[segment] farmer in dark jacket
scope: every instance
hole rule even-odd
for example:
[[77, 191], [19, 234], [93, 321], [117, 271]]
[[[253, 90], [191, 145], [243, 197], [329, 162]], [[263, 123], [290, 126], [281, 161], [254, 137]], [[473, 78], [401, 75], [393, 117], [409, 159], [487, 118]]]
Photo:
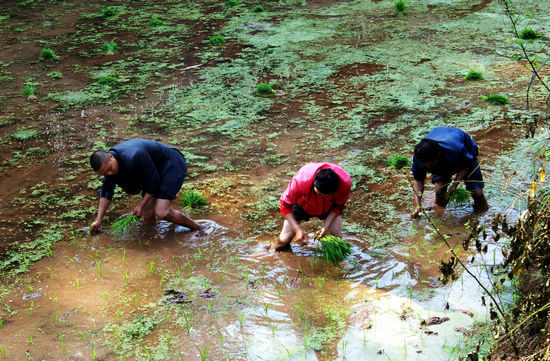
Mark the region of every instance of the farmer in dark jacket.
[[120, 186], [125, 192], [132, 194], [142, 193], [143, 197], [141, 201], [134, 209], [134, 214], [147, 222], [152, 223], [158, 218], [195, 230], [201, 228], [198, 224], [182, 213], [171, 208], [171, 203], [175, 198], [183, 183], [187, 168], [184, 156], [176, 149], [156, 141], [143, 139], [132, 139], [116, 145], [107, 152], [103, 150], [99, 150], [93, 153], [90, 158], [91, 167], [99, 174], [104, 176], [100, 194], [97, 218], [92, 225], [92, 231], [100, 228], [105, 213], [111, 202], [116, 185]]
[[474, 202], [474, 211], [484, 211], [489, 208], [483, 192], [484, 184], [478, 159], [478, 147], [472, 138], [462, 130], [452, 127], [438, 127], [429, 132], [416, 146], [414, 152], [412, 170], [414, 181], [413, 187], [414, 191], [414, 209], [412, 215], [414, 219], [421, 211], [421, 199], [424, 188], [424, 182], [428, 171], [432, 174], [432, 181], [435, 185], [435, 203], [436, 211], [442, 213], [448, 202], [448, 193], [456, 190], [460, 182], [464, 181], [466, 189], [470, 191]]

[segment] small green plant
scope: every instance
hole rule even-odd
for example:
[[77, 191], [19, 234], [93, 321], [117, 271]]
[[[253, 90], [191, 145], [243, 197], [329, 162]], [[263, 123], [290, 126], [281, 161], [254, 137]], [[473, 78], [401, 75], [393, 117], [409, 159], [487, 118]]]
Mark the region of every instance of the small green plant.
[[209, 44], [214, 45], [221, 45], [225, 43], [225, 38], [221, 35], [212, 35], [208, 41]]
[[257, 86], [256, 91], [256, 93], [262, 95], [267, 95], [275, 93], [275, 92], [269, 84], [265, 83], [261, 83]]
[[101, 10], [101, 14], [103, 18], [113, 17], [117, 15], [118, 13], [117, 9], [113, 7], [106, 7]]
[[40, 53], [39, 58], [40, 60], [45, 61], [51, 61], [55, 59], [56, 58], [56, 54], [55, 53], [52, 49], [46, 48], [44, 48]]
[[254, 6], [251, 10], [251, 12], [258, 13], [265, 12], [265, 9], [260, 5], [256, 5], [258, 6]]
[[114, 42], [106, 42], [102, 45], [101, 50], [110, 55], [114, 54], [119, 48], [117, 44]]
[[468, 80], [472, 81], [481, 80], [483, 79], [483, 76], [481, 72], [473, 70], [471, 70], [465, 75], [465, 79]]
[[509, 99], [506, 96], [498, 94], [489, 94], [489, 95], [481, 97], [481, 100], [486, 101], [492, 104], [499, 105], [505, 105], [509, 103]]
[[228, 7], [235, 7], [240, 5], [240, 1], [238, 0], [228, 0], [225, 2], [225, 6]]
[[469, 203], [470, 196], [470, 192], [467, 190], [463, 188], [457, 188], [449, 193], [449, 203], [453, 203], [456, 205], [460, 205], [464, 204]]
[[519, 38], [525, 40], [534, 40], [542, 36], [542, 34], [537, 32], [534, 30], [530, 28], [526, 28], [526, 29], [521, 30], [519, 34]]
[[97, 81], [98, 84], [103, 85], [107, 85], [111, 86], [116, 84], [120, 81], [119, 80], [113, 77], [107, 76], [101, 76]]
[[322, 255], [324, 260], [330, 262], [334, 265], [337, 266], [347, 257], [351, 254], [351, 245], [340, 238], [332, 235], [325, 235], [319, 239], [322, 248], [318, 250]]
[[163, 26], [168, 24], [166, 22], [159, 19], [155, 17], [152, 17], [149, 23], [150, 26], [152, 27]]
[[111, 231], [112, 235], [116, 238], [120, 238], [123, 234], [128, 233], [132, 233], [136, 231], [139, 220], [137, 216], [133, 215], [128, 217], [120, 219], [114, 222], [111, 226]]
[[386, 160], [386, 164], [389, 168], [397, 170], [399, 170], [411, 164], [411, 161], [406, 156], [400, 155], [392, 155], [391, 157]]
[[406, 4], [404, 0], [396, 0], [393, 5], [395, 13], [399, 15], [407, 13], [406, 12]]
[[181, 200], [181, 204], [186, 208], [193, 209], [198, 208], [207, 204], [208, 204], [204, 196], [203, 196], [199, 193], [193, 190], [188, 190], [182, 195]]
[[38, 91], [37, 87], [35, 85], [27, 84], [29, 85], [25, 85], [21, 93], [28, 98], [36, 98]]
[[46, 74], [46, 76], [47, 76], [52, 79], [59, 79], [63, 78], [63, 74], [60, 72], [54, 71]]
[[[38, 131], [34, 130], [35, 129], [20, 128], [15, 132], [11, 134], [11, 137], [16, 140], [21, 141], [27, 140], [35, 137], [38, 135]], [[25, 264], [28, 264], [27, 263], [25, 260]], [[26, 260], [26, 256], [24, 259]]]

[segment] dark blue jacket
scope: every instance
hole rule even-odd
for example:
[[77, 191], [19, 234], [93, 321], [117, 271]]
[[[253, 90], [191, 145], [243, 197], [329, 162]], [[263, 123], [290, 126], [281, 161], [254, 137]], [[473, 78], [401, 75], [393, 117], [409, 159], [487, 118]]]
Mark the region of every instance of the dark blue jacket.
[[116, 185], [120, 186], [125, 192], [132, 194], [137, 194], [141, 192], [149, 193], [154, 195], [158, 193], [161, 185], [161, 175], [166, 174], [167, 168], [172, 164], [170, 160], [175, 151], [179, 153], [176, 149], [156, 141], [143, 139], [132, 139], [119, 144], [110, 149], [109, 152], [115, 157], [118, 162], [118, 171], [116, 175], [106, 176], [103, 179], [103, 183], [100, 193], [100, 197], [112, 199]]
[[424, 138], [433, 140], [437, 142], [440, 148], [441, 153], [441, 157], [439, 161], [434, 167], [429, 169], [425, 167], [413, 156], [412, 172], [415, 180], [425, 180], [427, 171], [435, 175], [446, 176], [450, 176], [465, 168], [474, 169], [478, 163], [477, 157], [478, 153], [478, 147], [472, 138], [465, 132], [457, 128], [451, 127], [438, 127], [429, 132]]

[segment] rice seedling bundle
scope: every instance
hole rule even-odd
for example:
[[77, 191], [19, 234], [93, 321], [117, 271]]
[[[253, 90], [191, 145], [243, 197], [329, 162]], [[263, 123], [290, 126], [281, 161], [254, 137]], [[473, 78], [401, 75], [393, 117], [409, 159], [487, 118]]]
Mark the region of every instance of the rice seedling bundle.
[[123, 234], [128, 233], [133, 233], [137, 229], [137, 225], [139, 222], [138, 216], [132, 215], [125, 218], [122, 218], [114, 222], [111, 226], [111, 232], [114, 238], [120, 238]]
[[323, 259], [330, 262], [334, 265], [337, 266], [346, 258], [351, 254], [351, 245], [340, 238], [332, 235], [325, 235], [319, 239], [322, 248], [318, 251], [322, 254]]
[[449, 203], [453, 203], [457, 205], [462, 205], [468, 203], [469, 203], [470, 196], [470, 192], [467, 190], [463, 188], [457, 188], [449, 193]]

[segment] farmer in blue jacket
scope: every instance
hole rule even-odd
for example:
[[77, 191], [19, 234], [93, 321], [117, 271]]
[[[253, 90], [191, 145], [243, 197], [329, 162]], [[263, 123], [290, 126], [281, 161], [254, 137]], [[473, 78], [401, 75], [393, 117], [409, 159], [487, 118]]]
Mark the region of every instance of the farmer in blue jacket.
[[116, 145], [107, 152], [99, 149], [90, 156], [90, 164], [94, 171], [103, 176], [103, 184], [101, 188], [97, 218], [91, 227], [94, 231], [99, 229], [106, 211], [111, 202], [116, 185], [120, 186], [125, 192], [132, 194], [142, 193], [143, 197], [141, 201], [134, 209], [134, 214], [147, 222], [152, 223], [158, 218], [195, 230], [201, 228], [198, 224], [182, 213], [171, 208], [171, 203], [175, 198], [182, 185], [187, 171], [187, 167], [184, 156], [176, 149], [156, 141], [143, 139], [132, 139]]
[[489, 208], [483, 192], [484, 184], [478, 159], [478, 147], [472, 138], [462, 130], [452, 127], [438, 127], [429, 132], [416, 146], [414, 152], [412, 170], [414, 181], [413, 187], [414, 193], [414, 209], [411, 217], [417, 217], [421, 210], [421, 199], [424, 188], [424, 182], [428, 171], [432, 174], [432, 182], [435, 186], [435, 208], [438, 213], [442, 213], [448, 202], [448, 194], [457, 189], [460, 182], [464, 181], [466, 189], [470, 191], [474, 202], [474, 211], [482, 212]]

